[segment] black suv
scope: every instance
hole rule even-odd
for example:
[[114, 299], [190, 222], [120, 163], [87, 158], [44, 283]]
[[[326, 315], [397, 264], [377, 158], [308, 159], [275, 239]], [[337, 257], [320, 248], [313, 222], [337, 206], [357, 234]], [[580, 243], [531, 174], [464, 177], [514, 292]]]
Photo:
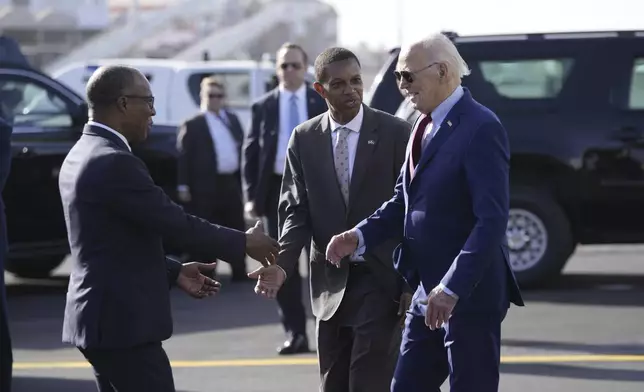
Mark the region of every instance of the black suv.
[[[14, 129], [12, 139], [12, 168], [3, 193], [6, 208], [9, 243], [9, 257], [5, 264], [5, 269], [19, 276], [36, 278], [45, 277], [63, 261], [69, 250], [58, 185], [58, 173], [65, 156], [81, 134], [82, 128], [87, 119], [87, 107], [82, 97], [53, 79], [23, 63], [0, 60], [0, 93], [4, 106], [9, 108], [14, 121]], [[145, 161], [155, 182], [166, 190], [169, 195], [175, 195], [176, 175], [176, 128], [155, 125], [145, 143], [132, 150]]]
[[[463, 81], [477, 100], [497, 113], [509, 133], [511, 148], [511, 208], [507, 231], [511, 254], [511, 264], [522, 286], [533, 286], [548, 282], [558, 275], [578, 244], [623, 243], [644, 243], [644, 32], [589, 32], [585, 33], [533, 34], [461, 37], [449, 34], [472, 71]], [[400, 95], [393, 73], [400, 49], [394, 49], [369, 91], [367, 103], [371, 106], [413, 121], [418, 115]]]

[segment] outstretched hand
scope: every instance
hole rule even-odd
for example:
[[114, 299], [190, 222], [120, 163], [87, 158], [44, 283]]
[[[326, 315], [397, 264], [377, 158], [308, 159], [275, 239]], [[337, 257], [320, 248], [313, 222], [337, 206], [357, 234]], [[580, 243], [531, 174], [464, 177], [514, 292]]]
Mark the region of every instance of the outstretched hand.
[[217, 293], [220, 290], [221, 284], [213, 279], [207, 277], [216, 269], [216, 263], [214, 262], [209, 264], [192, 262], [183, 265], [177, 279], [177, 285], [185, 292], [192, 297], [199, 299], [207, 297]]
[[279, 290], [283, 284], [286, 278], [285, 272], [282, 268], [275, 264], [271, 264], [273, 265], [261, 267], [248, 274], [249, 278], [257, 279], [257, 283], [255, 289], [255, 293], [269, 298], [275, 298]]
[[278, 242], [265, 234], [263, 224], [258, 220], [254, 227], [246, 231], [246, 253], [252, 258], [260, 262], [265, 267], [274, 263], [275, 260], [279, 251], [279, 246]]

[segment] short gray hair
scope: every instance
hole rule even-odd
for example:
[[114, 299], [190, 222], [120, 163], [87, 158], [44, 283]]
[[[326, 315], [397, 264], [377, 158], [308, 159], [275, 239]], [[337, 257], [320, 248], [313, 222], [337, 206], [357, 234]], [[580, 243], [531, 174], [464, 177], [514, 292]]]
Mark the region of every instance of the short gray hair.
[[438, 61], [446, 63], [449, 70], [455, 73], [460, 79], [470, 74], [470, 70], [467, 64], [460, 54], [452, 41], [445, 35], [441, 33], [435, 33], [425, 39], [420, 43], [423, 49], [431, 56], [433, 61]]

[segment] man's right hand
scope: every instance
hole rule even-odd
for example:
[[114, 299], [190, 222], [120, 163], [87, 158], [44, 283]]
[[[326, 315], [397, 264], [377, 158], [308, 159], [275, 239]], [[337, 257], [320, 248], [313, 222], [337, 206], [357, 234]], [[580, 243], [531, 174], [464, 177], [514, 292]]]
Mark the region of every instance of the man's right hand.
[[279, 252], [279, 243], [265, 234], [262, 222], [258, 221], [253, 228], [246, 231], [246, 254], [252, 258], [260, 262], [265, 267], [273, 264]]
[[326, 259], [339, 268], [341, 259], [354, 253], [358, 246], [359, 240], [357, 232], [352, 229], [337, 235], [333, 236], [328, 245], [326, 251]]
[[273, 265], [258, 268], [258, 269], [248, 274], [249, 278], [257, 279], [257, 283], [255, 289], [255, 293], [269, 298], [276, 298], [277, 293], [283, 284], [286, 278], [286, 273], [281, 267], [276, 264], [271, 264]]

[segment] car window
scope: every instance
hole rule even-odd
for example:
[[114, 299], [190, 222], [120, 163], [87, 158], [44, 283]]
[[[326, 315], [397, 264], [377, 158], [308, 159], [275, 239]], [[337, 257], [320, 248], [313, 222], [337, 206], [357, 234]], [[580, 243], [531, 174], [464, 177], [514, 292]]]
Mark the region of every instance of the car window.
[[220, 72], [193, 74], [188, 80], [190, 94], [197, 107], [200, 103], [200, 84], [203, 79], [209, 76], [214, 76], [221, 80], [226, 87], [226, 101], [228, 106], [233, 107], [245, 107], [250, 106], [251, 102], [250, 92], [251, 74], [246, 71], [241, 72]]
[[633, 67], [632, 73], [628, 107], [631, 109], [640, 110], [644, 110], [644, 58], [640, 58], [635, 60]]
[[0, 93], [5, 106], [6, 111], [12, 116], [16, 133], [19, 132], [21, 127], [39, 127], [44, 129], [51, 128], [69, 127], [73, 125], [73, 119], [65, 102], [60, 96], [42, 86], [31, 81], [15, 80], [6, 80], [0, 79]]
[[528, 60], [511, 60], [493, 61], [487, 60], [478, 62], [483, 79], [491, 84], [500, 96], [510, 99], [549, 99], [554, 98], [559, 94], [573, 64], [573, 59], [532, 59]]

